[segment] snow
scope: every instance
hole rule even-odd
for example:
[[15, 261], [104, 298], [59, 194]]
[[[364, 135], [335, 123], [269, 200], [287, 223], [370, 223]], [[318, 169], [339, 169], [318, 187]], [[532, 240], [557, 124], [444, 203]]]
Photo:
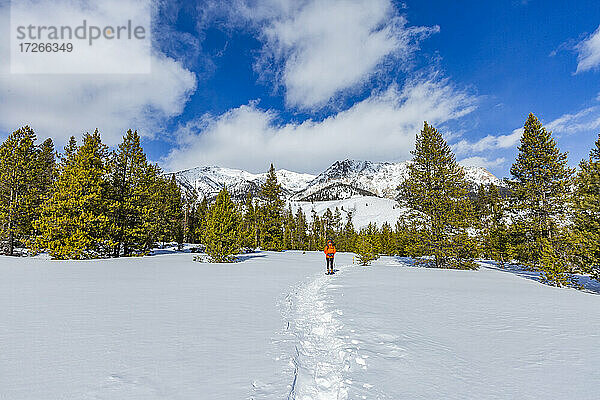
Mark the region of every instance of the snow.
[[284, 327], [278, 300], [293, 285], [322, 268], [314, 256], [257, 254], [255, 258], [232, 265], [201, 264], [192, 261], [193, 254], [165, 254], [151, 257], [89, 261], [54, 261], [0, 257], [0, 376], [0, 399], [245, 399], [254, 393], [252, 382], [279, 381], [279, 393], [286, 392], [291, 374], [273, 359], [279, 355], [271, 340]]
[[[278, 182], [284, 188], [293, 192], [296, 192], [305, 188], [315, 177], [315, 175], [302, 173], [298, 173], [290, 171], [284, 169], [276, 170], [276, 174]], [[266, 173], [263, 178], [263, 176], [260, 177], [260, 181], [263, 182], [266, 180]]]
[[[337, 318], [344, 327], [337, 332], [338, 337], [347, 337], [342, 349], [346, 352], [344, 362], [351, 368], [346, 375], [353, 383], [346, 388], [350, 398], [413, 399], [417, 398], [470, 399], [494, 398], [595, 399], [597, 395], [594, 383], [600, 380], [600, 297], [570, 289], [560, 289], [546, 286], [510, 273], [488, 268], [477, 271], [462, 271], [408, 268], [406, 263], [385, 256], [371, 267], [361, 268], [353, 267], [343, 268], [335, 283], [324, 289], [328, 294], [324, 300], [334, 309], [342, 310], [344, 315]], [[367, 390], [363, 390], [363, 384], [373, 385]]]
[[383, 198], [368, 196], [356, 196], [348, 199], [327, 201], [312, 202], [288, 201], [294, 214], [300, 207], [307, 217], [308, 221], [310, 222], [313, 209], [321, 218], [329, 208], [334, 213], [336, 206], [340, 211], [345, 224], [348, 212], [352, 212], [352, 221], [355, 229], [359, 229], [365, 227], [371, 222], [375, 223], [380, 228], [386, 221], [394, 228], [398, 218], [407, 213], [407, 209], [401, 206], [394, 200]]
[[298, 399], [489, 399], [535, 398], [554, 399], [595, 399], [600, 375], [600, 296], [579, 291], [546, 286], [511, 271], [487, 266], [475, 272], [413, 268], [408, 260], [384, 257], [369, 267], [354, 266], [352, 254], [336, 255], [337, 275], [325, 277], [323, 255], [316, 252], [259, 253], [246, 256], [243, 262], [230, 265], [193, 263], [193, 254], [164, 251], [159, 255], [141, 258], [61, 262], [42, 259], [0, 257], [0, 398], [5, 399]]

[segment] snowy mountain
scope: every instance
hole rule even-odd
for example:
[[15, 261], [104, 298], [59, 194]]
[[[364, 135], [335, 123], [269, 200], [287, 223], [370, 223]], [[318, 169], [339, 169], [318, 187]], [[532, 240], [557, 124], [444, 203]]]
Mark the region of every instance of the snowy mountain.
[[[310, 182], [307, 187], [293, 195], [292, 199], [300, 201], [337, 200], [348, 198], [357, 194], [396, 199], [398, 195], [397, 187], [406, 179], [408, 172], [408, 162], [388, 163], [378, 163], [367, 161], [345, 160], [336, 162]], [[483, 168], [470, 166], [464, 168], [467, 182], [473, 187], [481, 184], [490, 185], [488, 184], [502, 185], [502, 181]]]
[[[408, 162], [400, 162], [396, 163], [348, 160], [336, 162], [317, 176], [284, 170], [276, 171], [277, 178], [283, 189], [285, 197], [289, 200], [298, 201], [327, 201], [347, 199], [358, 196], [372, 196], [393, 199], [398, 197], [397, 187], [405, 180], [408, 172]], [[233, 199], [242, 202], [248, 192], [254, 194], [258, 193], [259, 188], [266, 178], [266, 173], [254, 174], [242, 170], [210, 166], [204, 166], [173, 173], [179, 184], [187, 191], [195, 192], [200, 200], [204, 195], [210, 200], [214, 198], [223, 187], [227, 188]], [[465, 168], [466, 178], [473, 188], [480, 184], [491, 184], [502, 185], [502, 181], [483, 168], [470, 166]]]
[[[174, 173], [176, 180], [183, 189], [187, 191], [195, 192], [200, 200], [205, 197], [209, 200], [214, 199], [222, 188], [227, 188], [232, 198], [238, 201], [243, 201], [247, 193], [257, 194], [261, 185], [266, 181], [266, 173], [258, 174], [250, 173], [242, 170], [211, 166], [202, 166]], [[314, 175], [297, 173], [281, 169], [276, 172], [277, 179], [282, 187], [284, 194], [288, 197], [306, 187], [315, 177]]]

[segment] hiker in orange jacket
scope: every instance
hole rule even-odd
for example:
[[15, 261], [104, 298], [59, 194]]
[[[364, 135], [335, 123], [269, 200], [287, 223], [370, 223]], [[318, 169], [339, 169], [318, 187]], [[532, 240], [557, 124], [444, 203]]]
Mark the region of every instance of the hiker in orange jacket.
[[336, 252], [336, 250], [332, 240], [328, 240], [324, 252], [326, 256], [327, 273], [325, 274], [331, 275], [329, 274], [334, 274], [334, 256]]

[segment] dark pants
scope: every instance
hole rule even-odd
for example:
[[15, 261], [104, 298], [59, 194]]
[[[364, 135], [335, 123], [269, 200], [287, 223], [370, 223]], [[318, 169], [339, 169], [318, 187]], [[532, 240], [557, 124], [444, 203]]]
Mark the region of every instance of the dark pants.
[[327, 272], [333, 272], [334, 270], [334, 259], [333, 257], [331, 258], [326, 258], [327, 266]]

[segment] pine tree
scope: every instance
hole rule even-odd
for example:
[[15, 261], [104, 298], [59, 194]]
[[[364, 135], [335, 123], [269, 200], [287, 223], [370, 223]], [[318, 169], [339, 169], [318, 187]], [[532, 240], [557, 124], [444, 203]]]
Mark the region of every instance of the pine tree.
[[197, 194], [195, 190], [182, 190], [183, 212], [183, 241], [187, 243], [194, 243], [196, 227], [197, 223], [195, 218], [196, 212], [196, 207], [198, 199]]
[[337, 242], [337, 240], [341, 234], [342, 233], [343, 225], [342, 217], [340, 209], [337, 206], [333, 214], [332, 223], [333, 236]]
[[439, 268], [471, 269], [476, 267], [472, 261], [475, 254], [474, 241], [466, 234], [473, 217], [463, 170], [457, 163], [451, 149], [438, 131], [425, 122], [423, 130], [416, 136], [416, 148], [412, 153], [414, 157], [408, 168], [408, 178], [402, 183], [403, 201], [408, 208], [412, 210], [411, 221], [422, 234], [418, 244], [421, 255], [433, 257], [433, 262], [428, 258], [421, 261]]
[[127, 254], [144, 254], [153, 247], [160, 241], [164, 242], [172, 239], [169, 235], [170, 229], [170, 221], [168, 212], [171, 208], [171, 204], [175, 202], [174, 210], [175, 214], [174, 218], [181, 218], [181, 194], [178, 188], [174, 188], [175, 192], [173, 200], [168, 190], [169, 178], [164, 176], [161, 169], [157, 166], [152, 164], [145, 165], [145, 172], [141, 177], [140, 181], [136, 184], [135, 189], [137, 196], [142, 202], [133, 208], [133, 214], [139, 216], [137, 223], [133, 226], [131, 231], [133, 242], [133, 252], [128, 249]]
[[540, 258], [537, 265], [543, 272], [543, 277], [545, 281], [560, 286], [575, 283], [574, 279], [565, 274], [568, 268], [568, 259], [566, 255], [568, 254], [568, 244], [567, 240], [557, 241], [553, 243], [546, 237], [539, 238], [540, 254]]
[[260, 230], [261, 248], [267, 250], [280, 251], [283, 247], [283, 212], [284, 202], [282, 199], [282, 189], [278, 183], [273, 165], [271, 164], [265, 183], [261, 186], [260, 197], [263, 202], [260, 208]]
[[326, 243], [326, 239], [324, 233], [324, 225], [318, 215], [313, 208], [311, 211], [311, 218], [309, 238], [309, 250], [314, 251], [319, 251], [324, 249]]
[[294, 239], [295, 227], [295, 223], [294, 216], [292, 211], [291, 206], [284, 212], [284, 226], [283, 249], [287, 250], [296, 249], [296, 243]]
[[424, 252], [414, 248], [414, 244], [419, 242], [419, 233], [412, 229], [410, 221], [402, 217], [400, 217], [396, 223], [394, 234], [396, 254], [403, 257], [407, 257], [412, 255], [411, 251], [415, 252], [418, 257]]
[[509, 228], [506, 221], [506, 201], [503, 199], [497, 186], [492, 184], [487, 189], [480, 185], [478, 219], [480, 226], [480, 235], [482, 255], [487, 258], [497, 261], [501, 267], [512, 258], [512, 253], [511, 238]]
[[111, 187], [110, 197], [111, 203], [111, 218], [114, 229], [113, 241], [115, 242], [113, 256], [117, 257], [121, 255], [142, 254], [149, 250], [152, 241], [148, 240], [147, 231], [151, 212], [146, 208], [152, 208], [152, 191], [155, 185], [153, 180], [158, 178], [150, 167], [140, 143], [140, 137], [136, 131], [128, 130], [117, 150], [113, 155], [109, 164]]
[[327, 209], [322, 218], [322, 220], [324, 224], [325, 236], [327, 240], [334, 240], [335, 242], [336, 237], [334, 225], [334, 216], [330, 208], [327, 208]]
[[71, 159], [75, 154], [78, 148], [76, 138], [73, 136], [71, 136], [68, 143], [67, 144], [64, 148], [64, 152], [63, 153], [60, 157], [61, 162], [61, 166], [67, 165], [66, 164], [67, 160]]
[[247, 192], [244, 207], [242, 220], [241, 237], [241, 246], [247, 248], [254, 249], [258, 246], [257, 233], [258, 235], [257, 224], [257, 218], [256, 209], [254, 205], [254, 200], [251, 192]]
[[53, 142], [50, 138], [44, 141], [39, 147], [37, 162], [35, 164], [35, 192], [33, 195], [32, 212], [31, 216], [32, 224], [32, 229], [30, 237], [27, 241], [27, 246], [31, 248], [35, 248], [35, 239], [39, 233], [34, 230], [35, 222], [40, 218], [43, 203], [51, 197], [54, 183], [58, 175], [56, 161], [56, 154]]
[[572, 244], [575, 263], [582, 272], [589, 273], [596, 279], [600, 281], [600, 134], [594, 148], [591, 151], [588, 159], [580, 162], [580, 170], [576, 178], [576, 188], [572, 199], [573, 207], [573, 214], [572, 218], [573, 224]]
[[342, 229], [342, 239], [339, 245], [340, 251], [353, 252], [357, 252], [357, 234], [354, 228], [352, 220], [353, 216], [352, 212], [348, 212], [347, 216], [347, 220]]
[[394, 255], [396, 254], [394, 233], [389, 223], [385, 222], [382, 226], [379, 232], [379, 236], [378, 241], [379, 241], [380, 253], [383, 255]]
[[53, 184], [57, 176], [56, 155], [52, 139], [48, 138], [40, 145], [38, 159], [36, 166], [36, 170], [37, 180], [36, 184], [39, 195], [40, 194], [36, 208], [39, 208], [39, 204], [44, 200], [50, 196]]
[[529, 114], [524, 126], [524, 132], [518, 149], [519, 153], [510, 171], [513, 177], [509, 183], [511, 191], [511, 203], [515, 230], [520, 236], [516, 254], [519, 261], [542, 271], [542, 277], [551, 284], [562, 285], [568, 281], [566, 268], [561, 271], [548, 264], [552, 259], [547, 256], [562, 247], [561, 242], [565, 240], [565, 234], [562, 228], [566, 223], [566, 209], [572, 170], [567, 167], [567, 154], [560, 152], [550, 131], [547, 131], [533, 114]]
[[196, 233], [198, 222], [196, 218], [198, 202], [197, 201], [197, 193], [195, 196], [196, 201], [192, 203], [187, 195], [184, 195], [184, 231], [185, 233], [184, 242], [188, 243], [197, 244]]
[[197, 222], [195, 234], [196, 241], [200, 243], [205, 243], [204, 239], [206, 230], [206, 220], [208, 212], [208, 202], [205, 196], [199, 204], [196, 210], [196, 215], [195, 217]]
[[[25, 245], [26, 241], [33, 230], [33, 222], [37, 218], [39, 206], [52, 179], [51, 165], [44, 163], [49, 163], [53, 153], [47, 154], [51, 141], [39, 148], [35, 145], [36, 135], [30, 127], [26, 126], [10, 134], [0, 147], [0, 239], [6, 243], [4, 253], [10, 255], [14, 254], [15, 242]], [[50, 179], [49, 183], [44, 179]]]
[[222, 189], [218, 195], [215, 202], [209, 207], [206, 220], [206, 230], [204, 237], [206, 248], [206, 252], [210, 257], [213, 262], [230, 262], [234, 261], [233, 255], [238, 254], [240, 247], [240, 225], [241, 219], [235, 205], [232, 201], [226, 189]]
[[294, 241], [296, 244], [296, 248], [300, 250], [308, 250], [309, 248], [308, 226], [307, 222], [306, 217], [301, 208], [298, 209], [294, 217], [294, 225], [295, 229], [294, 234]]
[[369, 265], [373, 261], [380, 257], [378, 250], [379, 246], [378, 239], [378, 231], [376, 225], [371, 223], [365, 228], [361, 229], [358, 239], [357, 252], [357, 259], [359, 264], [365, 266]]
[[156, 210], [156, 215], [155, 219], [158, 232], [158, 238], [164, 243], [174, 241], [181, 245], [183, 242], [183, 197], [179, 186], [176, 181], [174, 174], [169, 177], [164, 177], [158, 181], [153, 202]]
[[101, 141], [97, 130], [92, 134], [85, 134], [83, 145], [63, 158], [58, 179], [54, 185], [52, 196], [43, 204], [41, 216], [35, 225], [39, 233], [36, 247], [46, 249], [54, 259], [79, 259], [103, 257], [108, 255], [112, 245], [108, 195], [109, 187], [107, 161], [108, 149]]

